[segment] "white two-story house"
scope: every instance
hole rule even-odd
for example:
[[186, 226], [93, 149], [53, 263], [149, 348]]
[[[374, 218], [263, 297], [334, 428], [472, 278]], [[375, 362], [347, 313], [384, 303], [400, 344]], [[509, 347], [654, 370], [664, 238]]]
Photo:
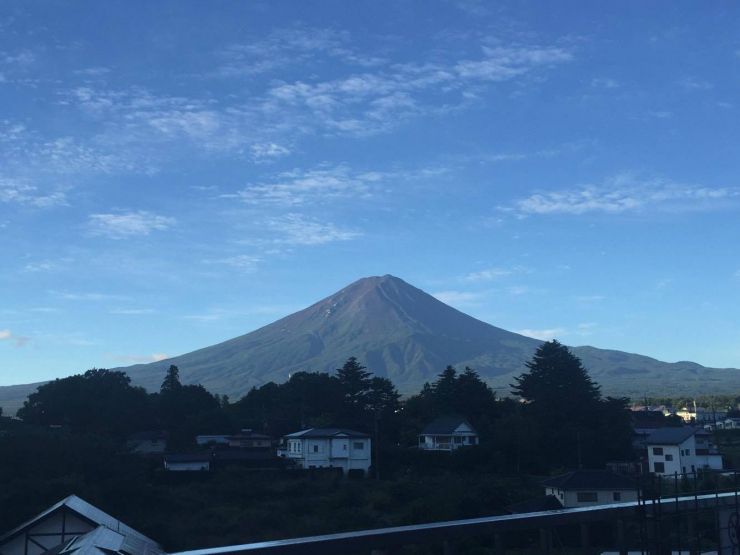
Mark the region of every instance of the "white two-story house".
[[444, 416], [437, 419], [427, 425], [420, 433], [418, 447], [423, 450], [444, 451], [452, 451], [465, 446], [473, 446], [479, 444], [479, 437], [477, 432], [465, 418], [458, 416]]
[[348, 429], [332, 428], [312, 428], [283, 436], [284, 445], [279, 454], [292, 460], [301, 468], [307, 469], [314, 468], [341, 468], [345, 474], [350, 470], [362, 470], [366, 475], [371, 465], [371, 438], [366, 434]]
[[690, 427], [682, 427], [678, 428], [662, 428], [654, 431], [646, 440], [648, 455], [649, 471], [657, 475], [668, 475], [690, 473], [703, 469], [712, 469], [719, 470], [723, 469], [722, 458], [710, 441], [710, 434], [702, 429]]

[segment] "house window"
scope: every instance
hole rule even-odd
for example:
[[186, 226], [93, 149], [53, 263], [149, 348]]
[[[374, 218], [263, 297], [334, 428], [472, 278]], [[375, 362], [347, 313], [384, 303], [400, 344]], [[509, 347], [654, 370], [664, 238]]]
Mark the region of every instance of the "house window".
[[663, 448], [661, 447], [654, 447], [653, 450], [653, 454], [656, 455], [663, 455]]
[[685, 451], [685, 455], [689, 456], [691, 453], [690, 449], [686, 449]]
[[595, 502], [599, 499], [596, 492], [577, 492], [577, 500], [579, 503], [590, 502]]
[[318, 453], [319, 451], [319, 446], [315, 444], [314, 446], [313, 444], [313, 451], [314, 453]]
[[654, 465], [654, 472], [659, 473], [664, 473], [665, 471], [665, 466], [663, 462], [655, 462]]
[[356, 450], [364, 450], [364, 442], [353, 442], [353, 448]]
[[454, 442], [457, 444], [462, 444], [463, 441], [463, 437], [459, 436], [457, 436], [454, 438]]
[[613, 500], [616, 501], [621, 501], [621, 492], [613, 492]]
[[665, 460], [668, 461], [672, 461], [673, 459], [673, 458], [672, 454], [666, 454], [665, 456]]

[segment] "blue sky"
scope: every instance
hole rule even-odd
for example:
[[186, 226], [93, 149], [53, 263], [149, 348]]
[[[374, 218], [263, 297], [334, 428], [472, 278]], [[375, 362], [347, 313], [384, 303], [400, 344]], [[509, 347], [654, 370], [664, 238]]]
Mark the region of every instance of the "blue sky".
[[75, 2], [5, 0], [0, 13], [0, 384], [24, 383], [102, 367], [121, 366], [179, 354], [243, 334], [312, 303], [360, 277], [390, 273], [489, 323], [528, 335], [722, 367], [740, 367], [740, 189], [739, 176], [740, 5], [730, 2], [513, 2], [431, 1]]

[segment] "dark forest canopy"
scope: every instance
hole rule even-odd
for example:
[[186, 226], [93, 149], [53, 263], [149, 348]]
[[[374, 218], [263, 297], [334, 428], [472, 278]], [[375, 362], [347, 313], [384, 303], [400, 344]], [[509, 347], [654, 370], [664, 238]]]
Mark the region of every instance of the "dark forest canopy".
[[514, 389], [521, 401], [501, 400], [471, 367], [459, 372], [449, 365], [417, 394], [402, 401], [392, 381], [375, 375], [352, 356], [334, 373], [296, 372], [282, 385], [271, 382], [250, 391], [235, 403], [213, 395], [200, 385], [181, 385], [177, 366], [169, 367], [158, 393], [150, 394], [132, 384], [123, 372], [97, 369], [46, 384], [30, 397], [18, 414], [26, 423], [64, 426], [72, 430], [121, 438], [141, 430], [167, 430], [171, 448], [192, 448], [196, 433], [230, 433], [246, 427], [277, 437], [308, 427], [347, 427], [373, 434], [384, 446], [416, 446], [420, 429], [439, 416], [459, 415], [467, 419], [480, 434], [481, 444], [497, 452], [496, 458], [505, 469], [538, 471], [581, 465], [602, 465], [606, 460], [630, 456], [630, 425], [626, 399], [603, 398], [578, 358], [556, 340], [543, 344], [527, 364], [528, 371], [516, 378]]

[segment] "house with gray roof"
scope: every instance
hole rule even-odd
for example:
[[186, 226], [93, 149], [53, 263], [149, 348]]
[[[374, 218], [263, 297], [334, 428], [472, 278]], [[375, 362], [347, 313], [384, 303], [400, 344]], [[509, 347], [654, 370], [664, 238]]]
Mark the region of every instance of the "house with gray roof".
[[663, 428], [656, 430], [647, 438], [646, 443], [648, 454], [648, 468], [650, 472], [660, 476], [691, 473], [704, 469], [722, 470], [723, 466], [722, 457], [711, 442], [711, 434], [703, 429], [686, 426], [674, 428]]
[[418, 445], [419, 449], [430, 451], [453, 451], [461, 447], [479, 445], [479, 438], [478, 434], [471, 424], [463, 417], [454, 415], [448, 415], [436, 419], [423, 428], [419, 436], [419, 441]]
[[371, 440], [369, 435], [357, 431], [341, 428], [311, 428], [283, 436], [283, 446], [278, 455], [288, 458], [298, 467], [303, 469], [324, 468], [341, 468], [346, 475], [350, 470], [361, 470], [366, 476], [371, 465]]
[[638, 488], [636, 482], [630, 478], [605, 470], [580, 469], [544, 480], [542, 484], [545, 488], [545, 495], [555, 497], [562, 507], [566, 508], [634, 501], [638, 500]]
[[50, 555], [55, 554], [96, 555], [163, 555], [164, 552], [156, 542], [75, 495], [70, 495], [36, 516], [18, 526], [0, 537], [0, 555]]

